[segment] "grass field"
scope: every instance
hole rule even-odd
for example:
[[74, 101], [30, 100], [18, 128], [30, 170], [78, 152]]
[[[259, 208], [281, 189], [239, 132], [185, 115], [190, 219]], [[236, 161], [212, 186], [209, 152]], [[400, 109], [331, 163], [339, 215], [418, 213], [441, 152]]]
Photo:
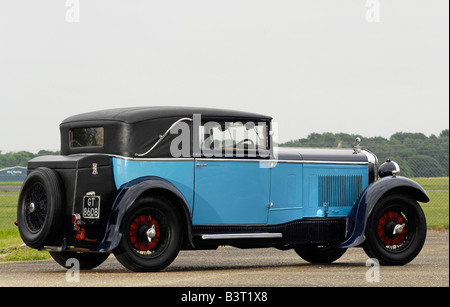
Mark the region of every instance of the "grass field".
[[[22, 182], [0, 182], [0, 261], [16, 260], [39, 259], [49, 258], [48, 252], [40, 252], [26, 248], [19, 248], [22, 243], [17, 227], [13, 224], [16, 218], [16, 210], [19, 191], [10, 191], [12, 186], [17, 189], [21, 186]], [[442, 177], [440, 178], [411, 178], [422, 186], [427, 192], [430, 198], [430, 202], [425, 204], [421, 204], [427, 220], [427, 224], [429, 228], [440, 228], [449, 229], [449, 177]]]

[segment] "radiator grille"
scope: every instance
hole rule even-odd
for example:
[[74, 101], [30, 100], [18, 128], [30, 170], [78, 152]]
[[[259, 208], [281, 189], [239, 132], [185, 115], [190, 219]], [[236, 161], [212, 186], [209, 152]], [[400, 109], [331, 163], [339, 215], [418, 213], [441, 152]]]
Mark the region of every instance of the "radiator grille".
[[340, 175], [328, 175], [326, 176], [319, 176], [319, 206], [327, 205], [330, 207], [348, 207], [353, 205], [359, 196], [362, 192], [363, 186], [363, 176], [353, 175], [342, 176]]

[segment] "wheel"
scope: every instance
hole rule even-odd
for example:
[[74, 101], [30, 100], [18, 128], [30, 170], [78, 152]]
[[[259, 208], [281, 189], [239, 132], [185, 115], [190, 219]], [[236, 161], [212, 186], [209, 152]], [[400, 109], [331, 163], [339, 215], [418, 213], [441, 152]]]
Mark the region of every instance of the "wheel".
[[329, 263], [333, 262], [337, 260], [346, 252], [347, 248], [337, 248], [325, 246], [305, 245], [301, 245], [294, 248], [295, 252], [303, 259], [311, 263]]
[[42, 167], [32, 171], [26, 179], [22, 187], [19, 198], [17, 212], [17, 218], [19, 230], [22, 239], [27, 246], [34, 248], [39, 248], [43, 246], [52, 244], [60, 236], [63, 223], [65, 202], [63, 186], [61, 180], [56, 172], [48, 168]]
[[414, 259], [420, 252], [424, 244], [426, 236], [426, 220], [423, 211], [417, 202], [413, 199], [407, 196], [401, 195], [389, 195], [381, 200], [374, 208], [368, 219], [366, 231], [366, 239], [363, 245], [364, 250], [369, 257], [378, 259], [379, 263], [383, 265], [403, 265], [408, 263]]
[[165, 198], [159, 196], [157, 197], [148, 197], [137, 200], [133, 205], [124, 221], [121, 239], [118, 246], [114, 249], [114, 253], [119, 262], [127, 268], [133, 271], [140, 272], [145, 272], [160, 271], [169, 265], [175, 259], [179, 252], [181, 246], [182, 238], [179, 214], [173, 205]]
[[64, 252], [50, 252], [51, 257], [59, 264], [65, 268], [70, 270], [71, 266], [66, 264], [67, 260], [73, 258], [79, 260], [80, 270], [90, 270], [98, 266], [104, 262], [108, 258], [110, 254], [108, 253], [86, 253]]

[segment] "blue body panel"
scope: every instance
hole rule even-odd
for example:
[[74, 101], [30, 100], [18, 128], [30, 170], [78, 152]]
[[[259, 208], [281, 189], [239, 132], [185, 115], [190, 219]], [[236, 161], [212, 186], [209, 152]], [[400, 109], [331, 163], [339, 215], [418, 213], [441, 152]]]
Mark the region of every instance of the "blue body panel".
[[171, 183], [182, 193], [188, 204], [192, 213], [193, 206], [194, 168], [194, 159], [180, 160], [157, 160], [132, 160], [113, 157], [112, 162], [115, 183], [117, 190], [125, 184], [138, 178], [150, 176], [163, 178]]
[[204, 160], [198, 159], [195, 165], [202, 165], [196, 167], [195, 182], [195, 202], [193, 214], [193, 225], [202, 225], [239, 224], [266, 224], [267, 220], [270, 191], [270, 168], [261, 168], [257, 161], [245, 162], [227, 160], [223, 161]]
[[303, 218], [303, 203], [302, 192], [303, 180], [302, 176], [303, 168], [303, 164], [299, 163], [277, 163], [275, 167], [271, 169], [271, 193], [270, 197], [271, 207], [269, 213], [268, 224], [274, 225], [288, 222]]
[[308, 217], [347, 217], [356, 201], [368, 185], [368, 165], [281, 162], [275, 163], [273, 167], [267, 167], [271, 161], [263, 162], [255, 160], [211, 159], [201, 159], [171, 160], [167, 159], [137, 160], [112, 157], [115, 184], [117, 189], [136, 179], [149, 176], [162, 178], [176, 187], [185, 198], [192, 213], [192, 225], [220, 225], [259, 224], [277, 225]]

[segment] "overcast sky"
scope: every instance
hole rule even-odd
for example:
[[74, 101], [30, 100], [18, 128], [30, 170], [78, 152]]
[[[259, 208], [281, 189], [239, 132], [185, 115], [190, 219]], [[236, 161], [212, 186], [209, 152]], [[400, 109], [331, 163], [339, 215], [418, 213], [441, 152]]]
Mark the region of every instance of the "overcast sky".
[[225, 0], [183, 1], [44, 0], [0, 1], [0, 151], [4, 152], [25, 150], [35, 152], [41, 149], [59, 150], [59, 124], [65, 118], [75, 114], [107, 108], [162, 105], [203, 106], [253, 111], [273, 116], [279, 124], [279, 138], [281, 142], [305, 137], [312, 132], [344, 132], [368, 137], [379, 136], [388, 137], [396, 132], [420, 132], [437, 135], [449, 126], [449, 0], [317, 0], [303, 1]]

